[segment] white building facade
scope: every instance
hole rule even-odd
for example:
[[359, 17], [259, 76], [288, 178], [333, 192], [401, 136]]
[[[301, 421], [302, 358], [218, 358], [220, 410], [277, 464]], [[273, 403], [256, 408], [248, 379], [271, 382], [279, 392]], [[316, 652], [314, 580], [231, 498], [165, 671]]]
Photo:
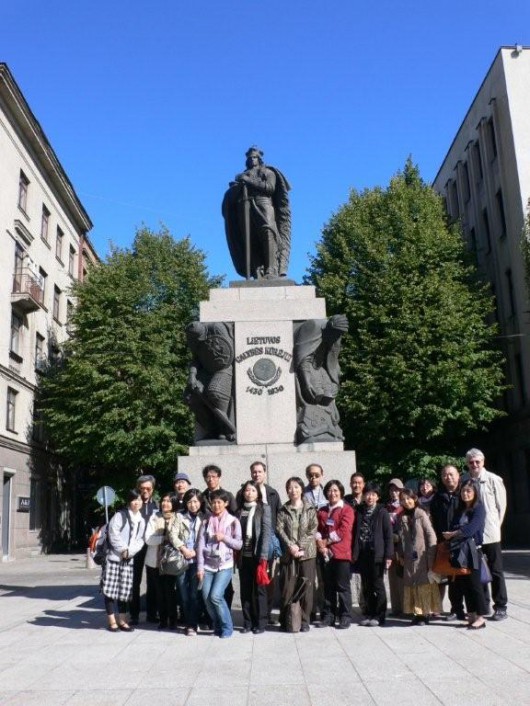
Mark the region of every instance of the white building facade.
[[530, 530], [530, 304], [521, 249], [521, 242], [530, 196], [530, 47], [514, 46], [500, 49], [462, 123], [434, 181], [434, 188], [445, 197], [448, 213], [452, 220], [460, 220], [469, 249], [473, 252], [481, 275], [490, 284], [496, 300], [496, 317], [500, 330], [499, 342], [506, 358], [506, 382], [509, 387], [500, 403], [507, 415], [473, 445], [482, 447], [487, 457], [487, 467], [503, 476], [508, 491], [509, 506], [504, 535], [510, 542], [527, 542]]
[[6, 65], [0, 64], [0, 466], [2, 481], [0, 492], [1, 558], [6, 560], [45, 550], [69, 539], [64, 534], [69, 524], [70, 502], [66, 499], [61, 467], [46, 449], [46, 443], [38, 417], [34, 412], [34, 400], [39, 378], [68, 335], [68, 320], [75, 303], [70, 291], [73, 281], [84, 277], [97, 256], [86, 236], [92, 224], [46, 137]]

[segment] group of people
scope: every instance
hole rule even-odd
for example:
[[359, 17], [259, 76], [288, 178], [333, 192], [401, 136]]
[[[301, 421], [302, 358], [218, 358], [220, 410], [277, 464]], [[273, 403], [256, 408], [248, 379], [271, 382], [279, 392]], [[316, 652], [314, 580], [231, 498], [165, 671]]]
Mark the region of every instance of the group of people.
[[[484, 628], [490, 611], [489, 587], [484, 578], [484, 562], [489, 566], [494, 621], [507, 618], [507, 596], [502, 564], [500, 531], [506, 508], [506, 492], [501, 478], [485, 469], [483, 452], [472, 448], [466, 455], [468, 473], [461, 478], [457, 467], [448, 464], [442, 469], [439, 490], [431, 479], [421, 479], [416, 488], [407, 488], [399, 478], [391, 479], [385, 499], [379, 486], [355, 472], [351, 477], [349, 494], [339, 480], [324, 481], [324, 469], [317, 463], [307, 466], [305, 481], [295, 475], [286, 481], [287, 502], [281, 504], [279, 493], [267, 483], [267, 468], [260, 460], [250, 466], [250, 476], [235, 496], [221, 487], [221, 468], [210, 464], [203, 469], [206, 490], [193, 489], [186, 473], [176, 473], [173, 492], [162, 494], [157, 505], [152, 498], [156, 486], [153, 476], [140, 476], [136, 489], [129, 492], [126, 508], [113, 516], [108, 527], [109, 552], [101, 577], [109, 631], [132, 631], [140, 618], [140, 587], [144, 565], [146, 569], [146, 620], [158, 623], [160, 629], [175, 629], [180, 622], [188, 636], [193, 636], [204, 623], [220, 638], [230, 638], [234, 629], [231, 607], [233, 595], [232, 576], [238, 570], [244, 633], [262, 634], [272, 620], [271, 609], [279, 607], [280, 630], [293, 630], [293, 614], [298, 613], [300, 633], [309, 631], [312, 623], [317, 627], [349, 628], [353, 620], [352, 585], [362, 612], [361, 626], [383, 626], [387, 619], [387, 581], [390, 589], [391, 616], [410, 616], [413, 625], [424, 625], [440, 617], [447, 584], [451, 609], [445, 620], [467, 620], [469, 630]], [[443, 542], [451, 548], [451, 562], [468, 570], [448, 581], [435, 571], [437, 548]], [[182, 565], [176, 576], [160, 570], [166, 549], [179, 554]]]

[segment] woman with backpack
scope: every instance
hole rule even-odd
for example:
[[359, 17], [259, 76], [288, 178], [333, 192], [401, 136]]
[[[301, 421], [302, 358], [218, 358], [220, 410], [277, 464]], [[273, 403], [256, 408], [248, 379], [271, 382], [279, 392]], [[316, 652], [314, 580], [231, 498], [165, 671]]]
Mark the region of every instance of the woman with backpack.
[[[144, 546], [145, 521], [140, 513], [142, 505], [142, 499], [139, 491], [133, 489], [128, 492], [127, 499], [127, 506], [113, 516], [108, 525], [108, 552], [102, 575], [101, 589], [105, 600], [105, 606], [108, 622], [108, 630], [112, 632], [124, 631], [131, 632], [135, 629], [127, 623], [128, 605], [132, 597], [133, 575], [133, 558]], [[118, 620], [115, 615], [115, 602], [117, 602], [118, 614]]]

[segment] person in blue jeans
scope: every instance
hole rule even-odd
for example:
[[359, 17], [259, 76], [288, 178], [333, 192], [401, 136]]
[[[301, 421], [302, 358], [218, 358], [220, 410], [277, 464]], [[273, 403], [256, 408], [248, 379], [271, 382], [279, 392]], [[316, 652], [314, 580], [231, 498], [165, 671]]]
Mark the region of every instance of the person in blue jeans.
[[175, 548], [179, 549], [188, 563], [187, 569], [177, 576], [177, 583], [184, 616], [186, 636], [195, 636], [197, 632], [200, 607], [199, 582], [197, 574], [197, 554], [200, 531], [205, 515], [200, 511], [202, 500], [201, 492], [197, 489], [192, 488], [187, 490], [182, 499], [184, 512], [176, 514], [175, 521], [170, 530], [170, 542]]
[[213, 491], [210, 495], [211, 514], [202, 524], [200, 532], [197, 553], [197, 575], [199, 582], [202, 586], [202, 593], [208, 613], [213, 622], [214, 634], [222, 638], [229, 638], [233, 632], [233, 623], [230, 609], [225, 599], [224, 593], [232, 577], [234, 565], [234, 550], [239, 551], [242, 547], [242, 535], [240, 521], [228, 512], [229, 496], [223, 489]]

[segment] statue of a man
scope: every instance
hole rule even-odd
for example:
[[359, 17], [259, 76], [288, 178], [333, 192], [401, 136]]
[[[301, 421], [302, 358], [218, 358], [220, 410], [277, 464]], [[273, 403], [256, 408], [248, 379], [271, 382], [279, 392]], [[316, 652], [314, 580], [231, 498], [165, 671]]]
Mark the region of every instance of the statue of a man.
[[235, 177], [224, 197], [222, 207], [227, 239], [234, 266], [238, 274], [248, 279], [272, 279], [286, 276], [289, 262], [291, 234], [291, 218], [288, 194], [290, 186], [283, 174], [276, 168], [263, 164], [263, 153], [258, 147], [251, 147], [246, 153], [246, 170]]

